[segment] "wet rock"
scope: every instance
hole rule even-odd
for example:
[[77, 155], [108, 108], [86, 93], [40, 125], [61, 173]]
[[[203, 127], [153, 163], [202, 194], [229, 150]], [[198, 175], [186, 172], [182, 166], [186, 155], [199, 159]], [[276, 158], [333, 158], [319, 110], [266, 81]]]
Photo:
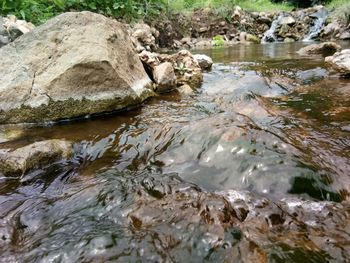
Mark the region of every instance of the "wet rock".
[[40, 141], [12, 151], [0, 150], [0, 172], [8, 176], [17, 176], [22, 175], [27, 172], [33, 169], [41, 166], [46, 165], [61, 159], [66, 159], [70, 157], [73, 153], [72, 143], [62, 140], [49, 140], [45, 141]]
[[213, 65], [213, 61], [212, 60], [209, 56], [201, 54], [196, 54], [192, 56], [198, 61], [199, 65], [202, 69], [203, 70], [207, 70], [211, 69], [212, 65]]
[[336, 71], [343, 75], [349, 76], [350, 74], [350, 49], [346, 49], [336, 53], [332, 56], [326, 57], [324, 62]]
[[341, 47], [337, 44], [333, 42], [323, 42], [325, 43], [317, 44], [313, 44], [300, 49], [296, 52], [301, 55], [322, 54], [327, 55], [331, 55], [340, 50], [341, 50]]
[[0, 69], [2, 73], [0, 77], [0, 123], [38, 122], [71, 118], [122, 109], [128, 106], [137, 104], [152, 95], [152, 91], [148, 88], [151, 83], [137, 55], [132, 47], [132, 43], [123, 25], [116, 21], [91, 12], [72, 12], [63, 14], [53, 19], [20, 37], [13, 45], [8, 45], [0, 49]]
[[156, 66], [155, 67], [153, 71], [153, 75], [155, 82], [157, 85], [156, 91], [160, 92], [166, 92], [171, 90], [175, 88], [176, 86], [176, 78], [174, 70], [172, 63], [168, 62], [164, 62]]
[[289, 33], [291, 29], [287, 24], [284, 24], [284, 26], [283, 24], [278, 32], [278, 36], [280, 36], [284, 38], [287, 37], [287, 36]]

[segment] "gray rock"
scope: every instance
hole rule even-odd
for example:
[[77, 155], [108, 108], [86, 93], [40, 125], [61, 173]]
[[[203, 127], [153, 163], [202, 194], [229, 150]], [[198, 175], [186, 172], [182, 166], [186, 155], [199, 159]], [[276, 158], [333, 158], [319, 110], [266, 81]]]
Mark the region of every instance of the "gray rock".
[[209, 40], [200, 40], [194, 45], [195, 49], [203, 49], [212, 48], [212, 44], [211, 40], [207, 39]]
[[201, 54], [196, 54], [192, 56], [198, 61], [199, 65], [200, 66], [202, 70], [207, 70], [211, 69], [212, 65], [213, 65], [213, 61], [209, 56]]
[[181, 44], [184, 44], [182, 45], [187, 44], [189, 45], [192, 44], [192, 40], [191, 37], [185, 37], [180, 40]]
[[185, 95], [193, 95], [194, 93], [193, 89], [188, 85], [186, 84], [183, 85], [177, 88], [177, 90], [180, 94]]
[[7, 45], [9, 42], [10, 44], [10, 40], [8, 36], [0, 35], [0, 47]]
[[241, 32], [239, 36], [239, 41], [241, 42], [245, 42], [247, 38], [247, 34], [248, 36], [247, 32]]
[[324, 27], [321, 32], [321, 37], [324, 38], [331, 38], [338, 33], [339, 33], [340, 29], [340, 26], [338, 22], [337, 21], [333, 21]]
[[350, 49], [346, 49], [336, 53], [332, 56], [326, 57], [325, 59], [325, 63], [333, 69], [343, 75], [349, 76], [350, 74]]
[[266, 16], [260, 16], [257, 21], [260, 23], [264, 24], [271, 25], [272, 21], [272, 19]]
[[280, 25], [291, 25], [296, 23], [295, 19], [291, 16], [287, 16], [282, 18], [281, 19], [279, 22]]
[[55, 140], [40, 141], [12, 151], [0, 150], [0, 172], [7, 176], [18, 176], [22, 175], [31, 170], [51, 163], [61, 159], [67, 159], [73, 154], [73, 150], [72, 143], [62, 140]]
[[18, 38], [15, 42], [0, 49], [0, 91], [0, 123], [37, 122], [56, 120], [70, 118], [123, 109], [128, 106], [137, 104], [153, 94], [152, 90], [148, 88], [151, 83], [133, 47], [129, 36], [121, 23], [98, 14], [87, 12], [72, 12], [60, 15]]
[[6, 32], [4, 25], [4, 18], [0, 16], [0, 35], [4, 35]]
[[[143, 63], [148, 72], [152, 73], [152, 77], [156, 83], [161, 83], [162, 75], [167, 74], [171, 74], [172, 75], [170, 65], [166, 64], [156, 70], [157, 66], [160, 66], [162, 63], [167, 62], [171, 63], [173, 69], [175, 70], [176, 82], [177, 85], [182, 85], [186, 84], [194, 88], [199, 87], [203, 79], [202, 70], [198, 62], [188, 50], [182, 50], [172, 55], [166, 54], [161, 54], [144, 51], [139, 55], [140, 59]], [[157, 89], [160, 91], [162, 89]], [[164, 76], [165, 79], [167, 76]]]
[[8, 15], [7, 17], [3, 19], [3, 25], [6, 31], [9, 35], [12, 41], [19, 37], [20, 36], [29, 32], [35, 28], [35, 27], [32, 23], [17, 19], [16, 16], [12, 15]]
[[339, 38], [341, 40], [349, 40], [350, 38], [350, 32], [345, 31], [345, 32], [342, 33]]
[[155, 67], [153, 71], [153, 76], [155, 81], [157, 85], [157, 89], [155, 89], [159, 92], [166, 92], [171, 90], [175, 88], [176, 86], [176, 77], [172, 63], [168, 62], [164, 62]]
[[301, 55], [320, 54], [332, 55], [333, 54], [336, 52], [341, 50], [341, 47], [337, 44], [333, 42], [323, 42], [325, 43], [317, 44], [313, 44], [300, 49], [296, 52]]
[[207, 32], [209, 30], [208, 27], [202, 27], [200, 28], [199, 28], [198, 32], [201, 33]]
[[292, 38], [288, 37], [284, 39], [285, 44], [286, 43], [291, 43], [296, 41]]

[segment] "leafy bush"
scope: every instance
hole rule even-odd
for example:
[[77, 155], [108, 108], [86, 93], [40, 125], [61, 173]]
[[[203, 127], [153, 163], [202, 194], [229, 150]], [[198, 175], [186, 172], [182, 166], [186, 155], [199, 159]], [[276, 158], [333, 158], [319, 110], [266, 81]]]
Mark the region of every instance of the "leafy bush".
[[219, 35], [215, 36], [214, 36], [212, 40], [213, 40], [213, 46], [215, 46], [219, 47], [224, 45], [225, 43], [225, 41], [223, 37]]
[[103, 14], [109, 16], [130, 20], [142, 18], [146, 16], [154, 16], [159, 14], [165, 7], [163, 0], [0, 0], [0, 14], [3, 15], [12, 14], [37, 24], [41, 23], [51, 17], [63, 12], [72, 10], [79, 11], [87, 10]]

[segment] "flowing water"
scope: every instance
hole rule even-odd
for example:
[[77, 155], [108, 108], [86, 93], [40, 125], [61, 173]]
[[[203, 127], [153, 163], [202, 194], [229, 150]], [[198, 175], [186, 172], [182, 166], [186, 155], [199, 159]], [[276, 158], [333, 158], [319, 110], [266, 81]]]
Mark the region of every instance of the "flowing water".
[[262, 43], [274, 42], [278, 42], [277, 37], [275, 34], [275, 32], [281, 21], [285, 15], [285, 14], [281, 13], [275, 20], [274, 19], [271, 25], [270, 29], [265, 32], [261, 40]]
[[20, 179], [2, 178], [0, 182], [0, 262], [318, 262], [350, 262], [350, 80], [340, 78], [326, 70], [322, 57], [300, 57], [295, 53], [304, 43], [287, 44], [239, 45], [229, 49], [215, 49], [206, 52], [216, 61], [212, 71], [205, 73], [203, 85], [192, 95], [182, 95], [174, 92], [151, 99], [139, 108], [132, 111], [76, 121], [42, 126], [5, 126], [1, 128], [2, 148], [15, 148], [36, 141], [52, 138], [66, 139], [75, 142], [75, 157], [68, 161], [55, 163], [27, 174]]
[[313, 14], [315, 21], [314, 19], [314, 23], [311, 27], [308, 33], [305, 37], [303, 41], [310, 41], [315, 38], [318, 37], [323, 28], [326, 21], [329, 15], [328, 11], [323, 8], [314, 14]]

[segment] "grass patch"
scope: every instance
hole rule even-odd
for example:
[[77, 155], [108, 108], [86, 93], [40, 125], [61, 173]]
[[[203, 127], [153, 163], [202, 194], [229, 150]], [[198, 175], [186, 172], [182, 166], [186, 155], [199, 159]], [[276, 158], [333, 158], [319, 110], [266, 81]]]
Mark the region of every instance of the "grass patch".
[[265, 12], [270, 11], [268, 12], [275, 11], [290, 11], [294, 8], [292, 6], [285, 3], [273, 3], [268, 0], [209, 0], [168, 0], [168, 4], [170, 9], [180, 12], [185, 11], [190, 11], [196, 9], [202, 8], [223, 9], [233, 9], [234, 6], [238, 5], [245, 10], [250, 11]]

